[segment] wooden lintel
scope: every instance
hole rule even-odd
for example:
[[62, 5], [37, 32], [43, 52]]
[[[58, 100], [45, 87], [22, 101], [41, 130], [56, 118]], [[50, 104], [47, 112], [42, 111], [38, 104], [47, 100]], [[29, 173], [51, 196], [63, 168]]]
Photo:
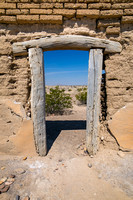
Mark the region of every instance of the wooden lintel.
[[41, 48], [44, 50], [42, 51], [55, 50], [63, 50], [67, 49], [78, 50], [88, 50], [92, 48], [99, 48], [104, 49], [104, 53], [120, 53], [122, 49], [122, 47], [120, 43], [118, 42], [102, 39], [91, 37], [86, 36], [70, 35], [65, 35], [61, 36], [54, 36], [37, 39], [23, 42], [19, 42], [15, 43], [12, 45], [13, 49], [13, 53], [16, 55], [21, 55], [25, 53], [27, 53], [27, 49], [32, 48]]

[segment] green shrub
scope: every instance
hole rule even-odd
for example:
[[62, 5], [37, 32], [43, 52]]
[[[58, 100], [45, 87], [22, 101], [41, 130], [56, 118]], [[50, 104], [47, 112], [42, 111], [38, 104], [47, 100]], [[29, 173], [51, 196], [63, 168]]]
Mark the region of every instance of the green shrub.
[[69, 94], [66, 94], [64, 89], [60, 89], [59, 86], [56, 86], [55, 89], [51, 88], [50, 89], [49, 93], [46, 93], [45, 95], [46, 99], [45, 103], [46, 113], [49, 114], [63, 114], [65, 110], [65, 109], [70, 108], [72, 108], [72, 99]]
[[79, 90], [78, 94], [75, 95], [76, 99], [82, 104], [87, 104], [87, 88], [83, 88], [83, 90]]
[[84, 86], [83, 91], [87, 91], [87, 87], [85, 87]]
[[69, 92], [73, 90], [72, 89], [68, 89]]
[[82, 91], [82, 88], [77, 88], [77, 91], [80, 92]]

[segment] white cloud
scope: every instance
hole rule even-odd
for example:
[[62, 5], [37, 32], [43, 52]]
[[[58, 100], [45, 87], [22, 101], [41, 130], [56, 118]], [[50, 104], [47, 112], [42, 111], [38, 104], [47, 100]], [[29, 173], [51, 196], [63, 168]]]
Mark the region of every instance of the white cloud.
[[79, 70], [75, 71], [66, 71], [52, 72], [48, 72], [44, 74], [49, 75], [60, 74], [73, 73], [77, 73], [88, 72], [86, 70], [82, 70], [78, 71]]

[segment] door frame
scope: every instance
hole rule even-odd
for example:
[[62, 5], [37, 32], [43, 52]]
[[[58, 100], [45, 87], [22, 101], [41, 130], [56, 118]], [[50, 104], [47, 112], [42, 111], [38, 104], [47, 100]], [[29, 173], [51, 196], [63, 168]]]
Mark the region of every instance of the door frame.
[[37, 153], [41, 156], [45, 156], [47, 153], [46, 129], [45, 114], [45, 82], [44, 65], [43, 52], [50, 50], [60, 50], [64, 49], [73, 50], [88, 50], [89, 52], [88, 80], [87, 101], [87, 118], [86, 141], [86, 149], [90, 155], [94, 155], [98, 151], [99, 141], [99, 126], [100, 104], [100, 92], [102, 71], [103, 61], [103, 54], [112, 53], [121, 53], [122, 47], [119, 42], [116, 42], [108, 40], [90, 37], [85, 36], [69, 35], [64, 36], [57, 36], [41, 38], [37, 40], [30, 40], [30, 41], [14, 43], [13, 46], [13, 52], [15, 56], [24, 55], [28, 53], [30, 66], [31, 70], [31, 78], [32, 82], [31, 91], [31, 111], [33, 123], [33, 130], [35, 142], [36, 149]]

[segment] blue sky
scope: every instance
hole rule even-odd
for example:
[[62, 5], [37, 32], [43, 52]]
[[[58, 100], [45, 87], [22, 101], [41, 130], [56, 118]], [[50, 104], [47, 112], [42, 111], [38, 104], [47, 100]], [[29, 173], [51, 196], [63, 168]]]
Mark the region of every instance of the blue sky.
[[87, 85], [88, 77], [88, 67], [89, 53], [88, 51], [64, 50], [57, 50], [55, 51], [50, 51], [44, 52], [44, 61], [45, 75], [45, 79], [46, 85]]

